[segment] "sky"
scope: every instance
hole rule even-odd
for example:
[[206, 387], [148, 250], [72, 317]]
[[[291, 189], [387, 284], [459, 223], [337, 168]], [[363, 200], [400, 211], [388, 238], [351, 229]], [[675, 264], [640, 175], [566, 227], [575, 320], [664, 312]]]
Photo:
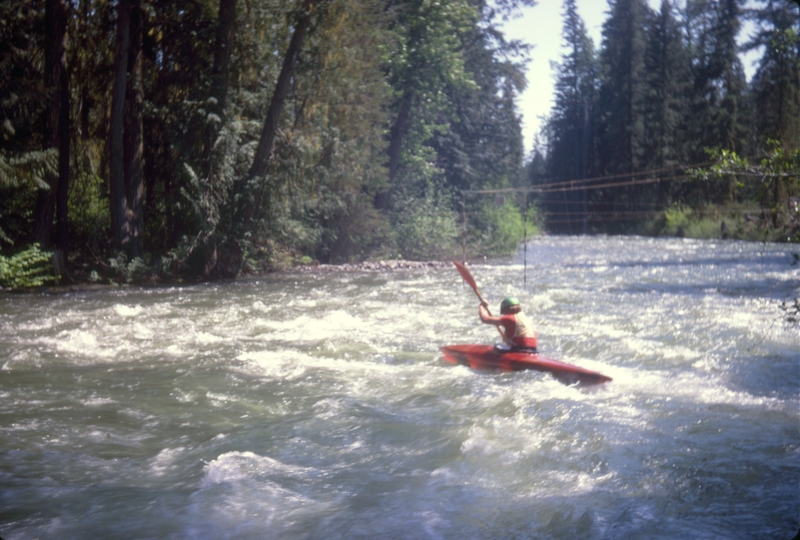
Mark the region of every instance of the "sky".
[[[553, 105], [554, 73], [551, 67], [551, 62], [561, 62], [562, 46], [562, 0], [538, 0], [538, 4], [531, 8], [523, 8], [521, 16], [506, 23], [503, 28], [507, 39], [518, 39], [532, 46], [526, 73], [528, 83], [526, 89], [518, 98], [518, 111], [522, 116], [525, 154], [532, 152], [534, 136], [539, 132], [542, 122], [542, 117], [548, 114]], [[605, 0], [576, 0], [578, 11], [596, 48], [600, 48], [602, 25], [607, 16], [608, 5]], [[745, 71], [749, 80], [753, 72], [753, 56], [743, 59]], [[660, 9], [660, 0], [647, 0], [654, 10]], [[747, 26], [739, 36], [740, 42], [746, 38]]]

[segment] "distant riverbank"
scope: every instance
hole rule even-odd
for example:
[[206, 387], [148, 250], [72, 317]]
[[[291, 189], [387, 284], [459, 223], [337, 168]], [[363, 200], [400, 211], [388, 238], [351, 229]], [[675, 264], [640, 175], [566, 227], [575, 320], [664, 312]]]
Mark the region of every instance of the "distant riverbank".
[[331, 264], [315, 264], [296, 266], [286, 271], [291, 272], [313, 273], [315, 272], [354, 271], [381, 272], [403, 270], [410, 270], [436, 268], [441, 268], [452, 264], [448, 261], [420, 261], [398, 260], [381, 260], [377, 261], [368, 261], [357, 263]]

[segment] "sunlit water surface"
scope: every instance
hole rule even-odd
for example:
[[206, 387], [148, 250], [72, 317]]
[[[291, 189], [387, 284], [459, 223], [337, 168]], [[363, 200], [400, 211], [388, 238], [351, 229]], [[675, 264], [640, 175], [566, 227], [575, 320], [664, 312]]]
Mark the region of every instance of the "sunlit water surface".
[[492, 327], [478, 324], [476, 297], [452, 267], [389, 273], [282, 274], [245, 282], [151, 289], [127, 288], [57, 294], [0, 294], [0, 536], [6, 540], [115, 538], [470, 539], [793, 538], [800, 523], [800, 331], [783, 320], [779, 302], [800, 296], [800, 274], [792, 264], [792, 245], [607, 237], [543, 237], [529, 243], [526, 255], [471, 266], [482, 292], [495, 309], [504, 295], [518, 295], [534, 318], [544, 354], [608, 374], [614, 381], [599, 387], [575, 389], [539, 372], [489, 373], [441, 364], [438, 346], [459, 343], [493, 343], [498, 336]]

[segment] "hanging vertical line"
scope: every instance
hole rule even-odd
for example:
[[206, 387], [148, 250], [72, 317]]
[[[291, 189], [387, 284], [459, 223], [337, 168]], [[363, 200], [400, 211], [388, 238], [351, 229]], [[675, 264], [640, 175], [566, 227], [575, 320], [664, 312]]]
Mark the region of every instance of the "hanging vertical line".
[[466, 233], [467, 229], [466, 212], [466, 192], [462, 190], [462, 263], [466, 264]]
[[524, 259], [523, 282], [523, 288], [526, 289], [527, 271], [527, 192], [524, 192], [523, 220], [524, 225], [523, 228], [523, 245]]

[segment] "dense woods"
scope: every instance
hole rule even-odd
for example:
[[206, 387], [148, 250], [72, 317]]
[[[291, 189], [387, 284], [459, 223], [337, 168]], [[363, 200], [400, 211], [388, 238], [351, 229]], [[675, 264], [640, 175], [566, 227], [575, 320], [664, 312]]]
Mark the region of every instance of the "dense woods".
[[[525, 86], [525, 47], [502, 36], [501, 21], [534, 0], [297, 0], [292, 2], [272, 0], [8, 0], [0, 4], [0, 245], [6, 258], [34, 246], [57, 253], [56, 264], [74, 278], [114, 273], [127, 279], [149, 275], [219, 278], [306, 262], [341, 262], [374, 258], [431, 258], [460, 252], [464, 212], [466, 239], [472, 252], [491, 253], [514, 249], [539, 208], [550, 231], [580, 233], [631, 230], [659, 214], [668, 225], [713, 205], [760, 204], [762, 220], [776, 230], [797, 230], [787, 204], [797, 194], [797, 152], [800, 145], [800, 32], [797, 4], [781, 0], [761, 0], [746, 10], [740, 0], [688, 0], [680, 7], [665, 0], [657, 13], [643, 0], [611, 0], [600, 45], [593, 44], [572, 0], [564, 1], [564, 56], [557, 68], [556, 105], [527, 163], [515, 101]], [[735, 40], [744, 19], [755, 21], [758, 31], [747, 46], [764, 52], [754, 77], [747, 83]], [[500, 191], [525, 188], [534, 194], [502, 207], [487, 197], [462, 195], [464, 191]]]
[[[659, 11], [653, 11], [645, 0], [611, 0], [599, 47], [596, 51], [573, 0], [564, 0], [563, 57], [557, 68], [555, 103], [543, 137], [527, 170], [531, 183], [542, 188], [541, 206], [547, 211], [549, 229], [574, 233], [634, 231], [684, 233], [691, 214], [711, 216], [715, 235], [729, 233], [752, 238], [798, 241], [798, 215], [793, 209], [798, 197], [800, 106], [800, 17], [797, 3], [784, 0], [764, 0], [748, 3], [737, 0], [686, 0], [683, 4], [662, 0]], [[752, 49], [763, 52], [749, 85], [739, 52]], [[737, 46], [737, 36], [747, 20], [756, 28], [743, 47]], [[700, 236], [712, 231], [694, 230]]]

